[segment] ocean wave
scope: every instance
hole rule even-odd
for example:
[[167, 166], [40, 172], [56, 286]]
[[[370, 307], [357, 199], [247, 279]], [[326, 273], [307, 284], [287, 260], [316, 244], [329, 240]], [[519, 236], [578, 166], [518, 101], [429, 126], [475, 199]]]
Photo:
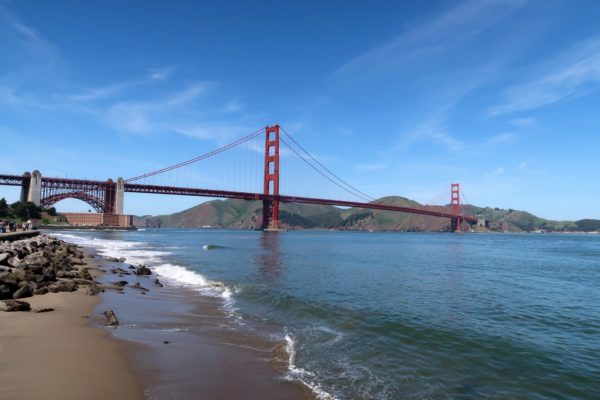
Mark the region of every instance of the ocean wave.
[[209, 280], [199, 273], [188, 269], [183, 266], [167, 263], [151, 267], [159, 276], [163, 277], [165, 282], [177, 285], [189, 287], [200, 292], [201, 294], [213, 297], [220, 297], [227, 303], [232, 301], [232, 292], [230, 288], [221, 282]]
[[160, 251], [147, 249], [147, 244], [142, 242], [115, 240], [103, 239], [63, 233], [53, 233], [52, 235], [65, 241], [86, 247], [95, 248], [99, 255], [106, 257], [124, 258], [126, 263], [135, 264], [148, 264], [161, 261], [162, 257], [173, 253], [165, 251]]
[[296, 365], [296, 351], [295, 338], [291, 333], [286, 333], [284, 337], [286, 343], [285, 350], [288, 355], [288, 372], [285, 377], [287, 379], [291, 381], [297, 381], [303, 384], [311, 390], [319, 400], [337, 400], [337, 398], [326, 391], [322, 387], [316, 380], [316, 377], [314, 373], [306, 370]]
[[145, 264], [157, 274], [162, 277], [165, 283], [175, 285], [191, 287], [206, 296], [222, 298], [225, 302], [225, 306], [231, 309], [232, 317], [234, 313], [232, 306], [233, 302], [232, 296], [234, 291], [221, 282], [208, 280], [202, 275], [183, 266], [164, 262], [165, 257], [173, 253], [169, 251], [150, 249], [147, 243], [132, 241], [115, 240], [96, 238], [66, 233], [52, 233], [55, 237], [75, 244], [96, 249], [99, 255], [106, 257], [124, 258], [126, 263], [133, 264]]

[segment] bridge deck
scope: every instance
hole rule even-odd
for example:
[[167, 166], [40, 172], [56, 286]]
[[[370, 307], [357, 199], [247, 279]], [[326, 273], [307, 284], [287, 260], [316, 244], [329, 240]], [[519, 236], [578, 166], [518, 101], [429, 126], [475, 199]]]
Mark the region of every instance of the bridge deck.
[[[450, 213], [423, 208], [404, 207], [382, 204], [373, 202], [369, 203], [354, 202], [341, 200], [279, 195], [267, 195], [259, 193], [241, 192], [217, 190], [188, 188], [164, 186], [125, 183], [125, 192], [165, 194], [195, 196], [225, 198], [234, 198], [248, 200], [274, 200], [282, 202], [312, 204], [331, 205], [336, 206], [383, 210], [388, 211], [404, 212], [445, 218], [454, 219], [458, 216]], [[478, 223], [478, 218], [471, 216], [460, 216], [461, 219], [470, 223]]]
[[[317, 204], [391, 211], [403, 212], [452, 219], [457, 218], [456, 214], [424, 208], [394, 206], [372, 202], [368, 203], [354, 202], [341, 200], [279, 195], [267, 195], [260, 193], [241, 192], [205, 189], [125, 183], [124, 191], [134, 193], [165, 194], [222, 198], [232, 198], [248, 200], [268, 200], [292, 203]], [[42, 184], [46, 183], [55, 186], [60, 186], [64, 188], [85, 186], [89, 187], [104, 188], [113, 183], [108, 181], [99, 181], [63, 178], [52, 178], [42, 177]], [[21, 186], [29, 177], [17, 175], [0, 175], [0, 185]], [[460, 216], [462, 220], [471, 223], [477, 223], [478, 219], [473, 216]]]

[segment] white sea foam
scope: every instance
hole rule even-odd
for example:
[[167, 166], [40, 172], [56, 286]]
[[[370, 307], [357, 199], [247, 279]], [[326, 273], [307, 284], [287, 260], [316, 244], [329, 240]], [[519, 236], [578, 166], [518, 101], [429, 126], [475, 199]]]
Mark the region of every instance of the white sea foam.
[[189, 270], [183, 266], [167, 263], [152, 267], [151, 267], [158, 275], [164, 278], [165, 282], [177, 285], [186, 286], [196, 290], [205, 295], [213, 297], [220, 297], [225, 300], [226, 304], [232, 302], [232, 292], [227, 286], [220, 282], [216, 281], [211, 281], [207, 279], [202, 275], [194, 271]]
[[199, 273], [190, 270], [182, 266], [164, 262], [165, 257], [173, 253], [168, 251], [149, 249], [147, 243], [128, 241], [93, 238], [65, 233], [54, 233], [53, 236], [78, 245], [95, 248], [99, 255], [106, 257], [124, 258], [126, 263], [135, 264], [144, 264], [151, 268], [155, 273], [162, 277], [164, 282], [168, 284], [191, 287], [204, 295], [222, 298], [225, 302], [225, 306], [231, 309], [233, 315], [233, 295], [232, 290], [221, 282], [209, 280]]
[[55, 233], [53, 236], [71, 243], [87, 247], [91, 247], [97, 250], [98, 254], [105, 257], [123, 257], [127, 263], [138, 264], [147, 263], [159, 260], [161, 256], [170, 254], [169, 252], [150, 250], [144, 250], [146, 244], [141, 242], [102, 239], [62, 233]]
[[295, 365], [296, 357], [296, 352], [295, 339], [293, 335], [286, 332], [285, 337], [286, 344], [285, 349], [288, 355], [288, 372], [286, 375], [286, 379], [300, 382], [309, 388], [319, 400], [338, 400], [334, 396], [324, 390], [319, 383], [316, 382], [315, 378], [315, 374], [311, 372], [299, 367]]
[[315, 329], [326, 333], [327, 334], [331, 335], [332, 337], [328, 342], [329, 345], [334, 344], [338, 342], [342, 339], [343, 339], [344, 335], [342, 332], [338, 331], [326, 326], [320, 325], [322, 326], [317, 326]]

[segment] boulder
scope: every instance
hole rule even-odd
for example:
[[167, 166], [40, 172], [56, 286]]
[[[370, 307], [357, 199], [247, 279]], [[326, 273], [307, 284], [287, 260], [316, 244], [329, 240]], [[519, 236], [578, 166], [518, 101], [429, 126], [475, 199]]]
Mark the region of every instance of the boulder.
[[156, 278], [154, 282], [154, 284], [160, 287], [161, 287], [165, 286], [160, 282], [158, 278]]
[[48, 287], [38, 287], [40, 288], [36, 288], [33, 292], [34, 295], [43, 295], [48, 293], [49, 291]]
[[111, 269], [111, 271], [113, 274], [126, 275], [131, 275], [131, 273], [127, 271], [120, 268], [115, 268], [115, 267]]
[[78, 285], [81, 286], [87, 286], [91, 285], [95, 283], [96, 282], [92, 280], [80, 279], [82, 278], [77, 278], [72, 280]]
[[76, 290], [77, 289], [77, 285], [74, 281], [66, 280], [60, 280], [48, 286], [48, 290], [53, 293], [62, 292], [72, 292]]
[[113, 310], [108, 310], [103, 313], [105, 317], [105, 325], [108, 326], [118, 326], [119, 322]]
[[95, 283], [91, 284], [93, 285], [88, 286], [86, 290], [86, 294], [93, 296], [94, 296], [101, 292], [102, 291], [100, 287]]
[[19, 299], [23, 298], [32, 297], [33, 293], [30, 286], [29, 285], [25, 285], [13, 293], [13, 299]]
[[43, 307], [45, 308], [41, 308], [33, 309], [34, 314], [35, 313], [45, 313], [54, 311], [55, 309], [51, 307]]
[[3, 253], [1, 254], [0, 255], [0, 265], [8, 265], [8, 261], [11, 257], [10, 253]]
[[28, 268], [31, 273], [35, 275], [42, 275], [45, 268], [39, 265], [29, 265]]
[[75, 271], [70, 271], [60, 270], [56, 273], [56, 277], [59, 278], [67, 278], [69, 279], [80, 278], [80, 275]]
[[11, 286], [4, 284], [0, 284], [0, 300], [7, 299], [12, 299], [12, 294], [13, 290], [11, 290]]
[[141, 265], [135, 272], [136, 275], [143, 276], [151, 275], [152, 273], [150, 269], [144, 265]]
[[83, 269], [80, 273], [81, 278], [85, 279], [86, 280], [93, 280], [93, 278], [88, 269], [86, 268], [87, 269]]
[[26, 302], [17, 300], [2, 300], [4, 301], [0, 301], [0, 311], [10, 312], [25, 311], [30, 311], [31, 309], [30, 304]]
[[30, 266], [33, 265], [44, 267], [50, 264], [48, 259], [38, 252], [39, 253], [34, 253], [27, 256], [23, 259], [22, 264]]
[[16, 268], [20, 267], [22, 262], [20, 258], [19, 260], [19, 257], [15, 256], [9, 259], [8, 260], [8, 265], [13, 267]]
[[127, 286], [130, 288], [137, 289], [144, 293], [149, 291], [150, 290], [142, 286], [141, 285], [138, 281], [137, 283]]

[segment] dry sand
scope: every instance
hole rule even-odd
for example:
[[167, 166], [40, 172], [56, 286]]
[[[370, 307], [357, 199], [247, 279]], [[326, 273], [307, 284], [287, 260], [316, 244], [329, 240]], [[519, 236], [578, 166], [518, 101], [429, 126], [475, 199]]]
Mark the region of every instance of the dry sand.
[[100, 298], [77, 292], [72, 293], [51, 293], [26, 299], [31, 305], [33, 310], [41, 308], [52, 307], [55, 311], [43, 313], [25, 312], [0, 312], [0, 399], [12, 400], [97, 399], [143, 399], [141, 388], [129, 368], [125, 359], [124, 344], [111, 340], [108, 332], [90, 326], [90, 320], [82, 316], [91, 314], [94, 306], [99, 302]]

